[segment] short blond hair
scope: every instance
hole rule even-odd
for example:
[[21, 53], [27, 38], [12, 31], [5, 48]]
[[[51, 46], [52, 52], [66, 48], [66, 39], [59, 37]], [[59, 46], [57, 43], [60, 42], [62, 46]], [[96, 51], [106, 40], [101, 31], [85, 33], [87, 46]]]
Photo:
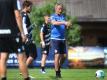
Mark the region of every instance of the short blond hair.
[[55, 9], [57, 6], [61, 6], [63, 9], [63, 4], [59, 3], [56, 3], [55, 5]]

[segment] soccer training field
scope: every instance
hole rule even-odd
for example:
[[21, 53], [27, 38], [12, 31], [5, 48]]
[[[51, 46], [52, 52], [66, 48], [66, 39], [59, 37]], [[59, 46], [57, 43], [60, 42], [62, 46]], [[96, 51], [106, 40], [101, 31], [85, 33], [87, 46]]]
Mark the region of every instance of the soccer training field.
[[[56, 79], [55, 77], [55, 73], [53, 67], [52, 69], [50, 68], [46, 69], [47, 73], [45, 74], [40, 73], [40, 69], [36, 68], [37, 69], [29, 69], [30, 75], [36, 78], [34, 79], [37, 80], [96, 80], [95, 75], [96, 70], [99, 70], [97, 69], [62, 69], [62, 78], [60, 79]], [[7, 78], [8, 76], [8, 80], [23, 80], [21, 75], [19, 74], [19, 70], [17, 69], [8, 69], [7, 72], [8, 70]], [[103, 69], [105, 72], [105, 79], [103, 80], [107, 80], [107, 69]]]

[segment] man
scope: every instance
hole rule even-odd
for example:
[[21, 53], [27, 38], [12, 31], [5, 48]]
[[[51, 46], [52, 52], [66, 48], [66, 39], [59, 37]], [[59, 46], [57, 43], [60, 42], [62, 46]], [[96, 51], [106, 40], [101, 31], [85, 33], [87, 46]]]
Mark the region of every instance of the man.
[[22, 41], [24, 42], [26, 38], [23, 32], [22, 23], [22, 19], [19, 11], [17, 5], [17, 0], [0, 0], [0, 76], [1, 80], [7, 80], [6, 74], [7, 72], [6, 66], [6, 62], [8, 58], [9, 53], [17, 53], [17, 56], [19, 64], [19, 68], [23, 76], [24, 80], [30, 80], [30, 78], [28, 76], [28, 71], [27, 67], [25, 63], [25, 60], [23, 59], [24, 57], [24, 46], [22, 45]]
[[63, 61], [64, 57], [66, 54], [65, 55], [66, 51], [65, 34], [66, 29], [70, 24], [70, 22], [65, 20], [65, 16], [62, 14], [63, 8], [62, 4], [56, 4], [55, 7], [55, 12], [52, 16], [51, 14], [51, 25], [52, 23], [51, 28], [51, 44], [55, 54], [54, 62], [56, 74], [56, 78], [61, 78], [61, 69], [60, 71], [61, 64]]
[[41, 43], [42, 53], [41, 66], [41, 71], [43, 74], [46, 73], [45, 70], [45, 66], [47, 57], [49, 53], [50, 41], [50, 29], [49, 22], [50, 24], [50, 19], [48, 15], [46, 15], [45, 14], [44, 19], [45, 20], [41, 28], [40, 35]]
[[25, 43], [25, 47], [26, 55], [25, 54], [26, 62], [27, 67], [28, 66], [32, 63], [35, 58], [36, 60], [37, 54], [36, 47], [35, 43], [32, 38], [32, 35], [33, 25], [31, 25], [30, 19], [28, 15], [31, 11], [32, 6], [32, 2], [30, 1], [24, 1], [22, 5], [23, 9], [22, 7], [22, 12], [21, 12], [23, 20], [23, 24], [24, 34], [26, 35], [27, 39]]

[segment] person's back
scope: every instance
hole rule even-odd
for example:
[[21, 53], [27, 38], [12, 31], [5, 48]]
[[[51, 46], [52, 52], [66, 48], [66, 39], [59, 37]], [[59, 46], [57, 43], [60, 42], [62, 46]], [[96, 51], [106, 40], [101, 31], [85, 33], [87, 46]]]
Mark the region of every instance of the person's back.
[[0, 34], [1, 32], [0, 36], [1, 38], [3, 34], [4, 37], [6, 34], [10, 35], [11, 33], [11, 36], [16, 36], [19, 31], [19, 29], [18, 29], [15, 17], [14, 10], [17, 9], [17, 5], [15, 5], [17, 0], [0, 0]]

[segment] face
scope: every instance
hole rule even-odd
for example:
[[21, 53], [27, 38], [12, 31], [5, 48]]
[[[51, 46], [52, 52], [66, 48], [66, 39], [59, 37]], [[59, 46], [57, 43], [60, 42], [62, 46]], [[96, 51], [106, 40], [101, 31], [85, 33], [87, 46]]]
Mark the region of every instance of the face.
[[50, 21], [50, 17], [48, 16], [44, 16], [45, 21], [49, 23]]
[[60, 5], [59, 5], [55, 7], [55, 11], [57, 14], [61, 14], [63, 10], [63, 7]]
[[30, 7], [26, 7], [26, 10], [29, 14], [31, 12], [32, 8], [32, 6], [28, 6]]

